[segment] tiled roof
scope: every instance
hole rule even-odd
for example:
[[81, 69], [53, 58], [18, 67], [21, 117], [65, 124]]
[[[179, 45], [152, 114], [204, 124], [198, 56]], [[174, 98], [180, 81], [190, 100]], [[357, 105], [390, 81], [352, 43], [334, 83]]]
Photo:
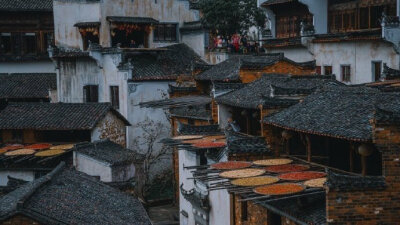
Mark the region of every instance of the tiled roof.
[[170, 109], [170, 115], [174, 117], [186, 118], [193, 119], [203, 120], [210, 121], [212, 120], [211, 110], [207, 110], [205, 105], [196, 105], [198, 106], [193, 106], [174, 108]]
[[382, 74], [383, 76], [386, 80], [399, 79], [400, 77], [400, 70], [395, 69], [388, 67], [386, 63], [384, 63], [383, 66], [383, 70]]
[[243, 55], [241, 56], [235, 55], [220, 63], [201, 73], [194, 78], [197, 80], [224, 81], [224, 82], [235, 81], [241, 80], [239, 74], [241, 69], [259, 70], [263, 68], [274, 64], [280, 61], [285, 61], [295, 65], [307, 68], [315, 68], [315, 62], [298, 63], [291, 60], [285, 57], [280, 53], [275, 54], [271, 54], [259, 56], [253, 56]]
[[198, 126], [190, 125], [179, 123], [178, 126], [178, 133], [181, 135], [201, 135], [216, 134], [220, 134], [221, 132], [219, 125], [206, 125]]
[[291, 47], [300, 47], [304, 48], [306, 47], [302, 46], [301, 39], [300, 37], [296, 37], [292, 38], [280, 38], [268, 39], [264, 41], [263, 47], [268, 48], [274, 48]]
[[226, 131], [228, 149], [229, 153], [234, 153], [232, 154], [241, 153], [253, 153], [251, 154], [258, 153], [265, 154], [271, 152], [268, 148], [266, 143], [265, 138], [261, 137], [251, 136], [239, 134], [232, 131], [228, 131], [227, 133]]
[[326, 219], [326, 202], [324, 193], [320, 193], [307, 196], [299, 197], [295, 197], [283, 198], [272, 201], [264, 200], [256, 200], [255, 202], [261, 205], [271, 211], [280, 215], [288, 218], [291, 220], [296, 222], [296, 224], [307, 225], [320, 225], [327, 224]]
[[0, 198], [0, 221], [4, 221], [17, 213], [27, 216], [43, 224], [120, 224], [151, 225], [150, 219], [140, 201], [132, 196], [119, 191], [104, 184], [97, 180], [82, 173], [66, 168], [62, 162], [58, 167], [48, 174], [32, 182], [26, 184], [12, 192]]
[[182, 27], [180, 29], [181, 32], [187, 32], [200, 31], [204, 29], [204, 26], [203, 26], [201, 21], [193, 21], [191, 22], [184, 22]]
[[246, 85], [242, 83], [229, 83], [217, 82], [213, 84], [214, 97], [216, 97], [223, 94], [229, 93], [229, 92], [237, 90], [244, 87]]
[[133, 69], [132, 74], [132, 81], [157, 80], [174, 80], [180, 75], [191, 75], [195, 67], [202, 65], [207, 65], [207, 63], [201, 59], [201, 57], [197, 54], [189, 47], [185, 44], [176, 44], [165, 47], [166, 51], [162, 51], [157, 54], [143, 54], [136, 56], [132, 56]]
[[0, 129], [23, 129], [46, 130], [90, 130], [94, 128], [100, 120], [104, 118], [108, 112], [112, 112], [128, 126], [129, 122], [108, 103], [11, 103], [4, 108], [0, 113]]
[[49, 90], [56, 90], [57, 86], [56, 73], [40, 74], [33, 74], [35, 73], [25, 74], [22, 73], [18, 74], [0, 74], [0, 99], [49, 99]]
[[315, 35], [315, 39], [313, 39], [314, 44], [315, 43], [330, 42], [339, 42], [352, 41], [373, 40], [381, 40], [382, 38], [381, 32], [380, 28], [375, 30], [357, 31], [341, 33], [335, 33], [321, 34]]
[[[278, 96], [284, 91], [287, 96], [296, 94], [305, 95], [311, 92], [327, 83], [332, 82], [337, 83], [332, 76], [319, 76], [315, 75], [307, 76], [293, 76], [278, 74], [265, 74], [259, 79], [251, 83], [247, 84], [242, 88], [220, 96], [215, 99], [218, 103], [236, 107], [256, 109], [261, 104], [266, 108], [270, 107], [289, 106], [298, 102], [298, 100], [288, 99]], [[278, 93], [274, 93], [276, 88]]]
[[84, 154], [100, 161], [106, 162], [112, 166], [123, 165], [132, 163], [135, 159], [135, 153], [131, 150], [123, 148], [122, 146], [111, 141], [107, 139], [103, 140], [97, 141], [91, 143], [87, 143], [77, 144], [75, 150], [80, 153]]
[[354, 176], [332, 173], [334, 172], [329, 172], [328, 174], [328, 178], [326, 183], [329, 188], [332, 189], [340, 191], [354, 191], [375, 190], [380, 190], [385, 188], [386, 186], [385, 178], [381, 176]]
[[192, 86], [187, 87], [183, 86], [179, 86], [169, 85], [169, 87], [168, 92], [171, 93], [191, 93], [196, 92], [198, 91], [196, 87]]
[[52, 11], [53, 9], [53, 0], [0, 0], [0, 11]]
[[396, 112], [400, 112], [399, 101], [400, 93], [390, 93], [380, 92], [379, 90], [362, 86], [353, 87], [334, 85], [326, 85], [326, 86], [307, 97], [303, 101], [280, 112], [272, 115], [264, 119], [265, 123], [291, 130], [319, 135], [358, 141], [370, 141], [372, 137], [372, 127], [370, 121], [374, 116], [375, 109], [379, 107]]

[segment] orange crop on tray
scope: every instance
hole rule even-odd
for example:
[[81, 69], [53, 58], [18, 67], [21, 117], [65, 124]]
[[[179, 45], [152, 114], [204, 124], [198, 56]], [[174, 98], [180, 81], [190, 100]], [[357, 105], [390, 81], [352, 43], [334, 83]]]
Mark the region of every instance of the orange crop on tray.
[[280, 179], [287, 180], [297, 181], [314, 179], [319, 178], [325, 177], [326, 175], [325, 173], [321, 172], [310, 171], [307, 171], [303, 172], [295, 172], [282, 174], [278, 176]]
[[247, 168], [251, 166], [253, 164], [249, 162], [239, 161], [227, 161], [229, 162], [224, 162], [216, 163], [211, 165], [211, 168], [216, 169], [225, 170], [234, 169], [238, 169]]
[[254, 192], [258, 194], [267, 195], [284, 195], [297, 193], [302, 192], [306, 188], [302, 185], [290, 183], [281, 183], [279, 184], [269, 185], [257, 187], [253, 189]]
[[23, 147], [26, 149], [31, 149], [38, 150], [47, 149], [51, 147], [52, 145], [53, 144], [45, 143], [42, 143], [38, 144], [34, 144]]
[[297, 164], [288, 164], [284, 165], [279, 165], [269, 166], [265, 169], [269, 172], [278, 173], [280, 173], [295, 172], [299, 171], [303, 171], [309, 169], [309, 166]]
[[216, 148], [223, 147], [227, 144], [219, 142], [201, 142], [199, 143], [193, 144], [194, 147], [201, 148]]

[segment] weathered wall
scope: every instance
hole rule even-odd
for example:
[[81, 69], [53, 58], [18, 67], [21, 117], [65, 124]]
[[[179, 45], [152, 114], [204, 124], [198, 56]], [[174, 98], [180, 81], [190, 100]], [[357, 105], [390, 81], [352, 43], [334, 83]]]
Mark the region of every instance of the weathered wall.
[[123, 121], [113, 114], [114, 113], [109, 112], [106, 116], [106, 117], [101, 120], [93, 130], [92, 133], [92, 141], [94, 141], [104, 139], [109, 139], [114, 142], [121, 145], [122, 146], [126, 147], [126, 127]]
[[[164, 81], [154, 82], [143, 82], [129, 83], [129, 99], [127, 103], [128, 110], [127, 117], [132, 126], [128, 128], [128, 148], [132, 150], [135, 146], [135, 140], [138, 140], [140, 144], [144, 142], [143, 135], [143, 129], [137, 126], [140, 122], [151, 121], [154, 126], [161, 124], [157, 129], [161, 129], [162, 133], [156, 141], [154, 145], [154, 150], [159, 151], [164, 145], [158, 142], [164, 138], [170, 137], [171, 133], [171, 125], [169, 120], [166, 116], [165, 111], [161, 109], [147, 108], [142, 108], [137, 104], [144, 102], [164, 99], [169, 97], [168, 92], [168, 86], [171, 82]], [[165, 155], [163, 160], [157, 164], [157, 168], [153, 168], [152, 174], [155, 174], [164, 170], [167, 168], [171, 168], [172, 158], [172, 154]], [[147, 151], [147, 145], [141, 145], [139, 149], [133, 149], [142, 152]]]
[[[178, 152], [179, 156], [179, 185], [184, 184], [183, 188], [186, 190], [190, 190], [195, 187], [194, 186], [193, 180], [189, 180], [186, 178], [192, 177], [192, 175], [189, 170], [188, 170], [183, 167], [190, 166], [195, 166], [197, 163], [197, 159], [195, 154], [194, 153], [183, 150], [179, 150]], [[181, 193], [180, 192], [179, 201], [179, 212], [184, 211], [189, 214], [187, 220], [181, 213], [180, 216], [180, 221], [188, 221], [187, 225], [195, 225], [194, 221], [194, 217], [192, 211], [192, 206], [190, 202], [185, 199]]]
[[269, 224], [268, 223], [268, 216], [267, 218], [268, 213], [266, 209], [259, 205], [254, 204], [252, 201], [248, 201], [247, 204], [247, 218], [245, 221], [242, 214], [242, 204], [246, 204], [246, 202], [239, 202], [241, 196], [235, 195], [233, 200], [235, 201], [234, 204], [234, 225], [271, 225]]
[[231, 108], [230, 107], [225, 105], [219, 104], [218, 107], [218, 123], [220, 127], [220, 128], [224, 129], [228, 124], [228, 119], [231, 118], [232, 118]]
[[135, 176], [135, 166], [133, 163], [129, 165], [113, 166], [112, 168], [112, 172], [113, 182], [122, 182], [127, 181]]
[[306, 62], [314, 60], [314, 56], [312, 54], [307, 48], [301, 46], [297, 46], [295, 47], [289, 47], [271, 48], [267, 48], [266, 51], [268, 53], [284, 53], [284, 56], [296, 62]]
[[[93, 59], [85, 58], [80, 58], [78, 59], [65, 59], [59, 62], [58, 77], [58, 96], [60, 102], [71, 103], [80, 103], [84, 102], [83, 92], [83, 88], [85, 85], [100, 85], [101, 75], [100, 77], [101, 72], [95, 61]], [[102, 88], [99, 87], [99, 99], [102, 95]]]
[[95, 3], [88, 1], [79, 1], [74, 2], [70, 1], [63, 1], [55, 0], [53, 8], [54, 17], [55, 35], [55, 41], [56, 45], [60, 47], [81, 48], [83, 47], [82, 39], [77, 27], [74, 27], [74, 24], [81, 22], [100, 22], [101, 14], [100, 3]]
[[1, 222], [1, 224], [6, 225], [39, 225], [40, 223], [28, 217], [18, 214], [6, 220]]
[[25, 62], [1, 62], [0, 65], [0, 73], [55, 73], [55, 67], [53, 63], [49, 60], [45, 61]]
[[399, 68], [399, 55], [396, 54], [391, 44], [380, 41], [358, 41], [356, 42], [346, 42], [324, 43], [315, 43], [310, 48], [314, 54], [317, 66], [322, 66], [327, 65], [332, 66], [333, 74], [335, 74], [337, 80], [341, 81], [341, 65], [351, 65], [351, 84], [357, 84], [375, 81], [372, 74], [372, 61], [382, 61], [382, 63], [387, 63], [388, 66], [392, 68]]
[[107, 163], [102, 162], [80, 153], [74, 151], [73, 154], [73, 164], [77, 171], [79, 171], [87, 174], [91, 176], [96, 176], [100, 177], [100, 180], [104, 182], [111, 182], [113, 181], [112, 177], [112, 173], [110, 165]]
[[228, 225], [232, 224], [231, 223], [230, 218], [230, 196], [227, 190], [216, 190], [218, 191], [213, 191], [209, 192], [209, 196], [210, 206], [211, 207], [209, 215], [209, 224]]
[[35, 172], [33, 171], [21, 171], [1, 170], [0, 173], [0, 186], [7, 186], [8, 180], [7, 176], [8, 176], [26, 181], [33, 181], [35, 178]]
[[[197, 10], [189, 10], [189, 1], [169, 0], [159, 0], [155, 1], [149, 0], [138, 1], [120, 0], [105, 0], [102, 4], [101, 10], [102, 16], [102, 22], [100, 42], [104, 46], [110, 46], [109, 24], [106, 20], [106, 16], [119, 16], [142, 17], [151, 17], [161, 22], [174, 23], [181, 23], [199, 20], [199, 14]], [[153, 36], [151, 32], [150, 37], [150, 47], [154, 47], [163, 46], [170, 43], [169, 42], [163, 43], [152, 43]]]
[[187, 33], [181, 35], [181, 41], [192, 48], [192, 49], [204, 59], [206, 60], [205, 55], [205, 35], [203, 31], [199, 32]]

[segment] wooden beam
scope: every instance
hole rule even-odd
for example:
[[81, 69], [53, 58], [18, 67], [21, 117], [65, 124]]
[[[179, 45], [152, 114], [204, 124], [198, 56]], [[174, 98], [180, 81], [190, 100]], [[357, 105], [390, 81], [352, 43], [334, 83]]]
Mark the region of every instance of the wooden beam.
[[354, 144], [350, 144], [349, 159], [349, 170], [350, 172], [354, 172], [354, 154], [355, 146]]

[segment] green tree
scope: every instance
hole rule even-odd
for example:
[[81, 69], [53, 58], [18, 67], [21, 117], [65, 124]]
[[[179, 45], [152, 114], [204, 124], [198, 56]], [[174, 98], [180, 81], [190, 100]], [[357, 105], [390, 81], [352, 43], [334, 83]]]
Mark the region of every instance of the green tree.
[[199, 7], [203, 15], [202, 18], [202, 23], [207, 27], [208, 27], [213, 34], [227, 35], [231, 35], [235, 33], [242, 33], [247, 32], [249, 28], [253, 26], [262, 27], [265, 23], [266, 18], [265, 14], [263, 10], [257, 7], [257, 0], [199, 0]]

